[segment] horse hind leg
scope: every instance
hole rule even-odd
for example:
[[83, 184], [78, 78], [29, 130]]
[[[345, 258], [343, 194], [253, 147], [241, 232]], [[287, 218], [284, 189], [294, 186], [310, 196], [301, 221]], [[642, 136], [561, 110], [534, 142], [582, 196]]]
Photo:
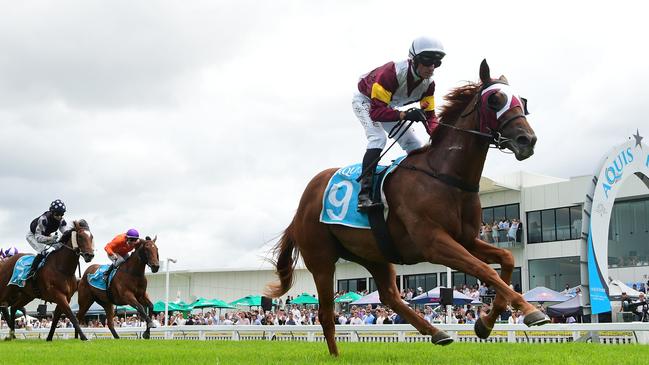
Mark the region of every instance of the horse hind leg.
[[369, 262], [361, 264], [372, 274], [378, 289], [381, 302], [387, 305], [409, 323], [413, 325], [422, 335], [430, 335], [432, 343], [444, 346], [452, 343], [454, 339], [445, 332], [435, 327], [418, 315], [415, 311], [402, 301], [396, 282], [396, 274], [393, 265], [388, 263], [380, 263]]
[[106, 324], [114, 338], [119, 339], [120, 338], [116, 331], [114, 327], [114, 317], [115, 313], [113, 304], [111, 303], [102, 303], [102, 307], [104, 308], [106, 315]]
[[320, 264], [317, 270], [311, 270], [316, 286], [319, 299], [319, 306], [318, 315], [328, 347], [329, 353], [333, 356], [338, 356], [339, 354], [335, 338], [334, 306], [333, 297], [334, 290], [333, 285], [335, 265], [331, 264], [327, 265]]
[[10, 321], [10, 317], [11, 319], [8, 308], [9, 307], [3, 306], [1, 308], [0, 306], [0, 311], [2, 314], [2, 318], [5, 319], [6, 322], [8, 327], [10, 328], [10, 332], [8, 334], [4, 339], [5, 341], [9, 341], [16, 337], [14, 336], [12, 339], [11, 332], [11, 327], [9, 327]]
[[[335, 356], [339, 355], [335, 337], [334, 306], [333, 298], [334, 290], [333, 286], [335, 267], [335, 263], [338, 258], [336, 251], [336, 244], [335, 240], [327, 230], [321, 224], [316, 227], [312, 227], [307, 231], [313, 234], [309, 237], [305, 237], [297, 242], [304, 242], [306, 247], [300, 246], [300, 250], [306, 266], [313, 276], [318, 293], [319, 303], [318, 317], [320, 321], [327, 344], [330, 355]], [[328, 237], [324, 239], [321, 237]]]

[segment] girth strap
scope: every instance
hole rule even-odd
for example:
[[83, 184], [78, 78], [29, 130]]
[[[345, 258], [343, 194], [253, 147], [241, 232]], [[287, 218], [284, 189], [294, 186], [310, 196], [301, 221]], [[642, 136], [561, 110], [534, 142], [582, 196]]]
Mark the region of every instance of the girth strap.
[[411, 165], [406, 165], [401, 163], [397, 166], [399, 167], [415, 171], [421, 172], [429, 176], [439, 180], [446, 184], [467, 192], [475, 193], [479, 192], [479, 185], [469, 184], [455, 177], [445, 174], [440, 173], [435, 170], [428, 171], [428, 170], [421, 169]]

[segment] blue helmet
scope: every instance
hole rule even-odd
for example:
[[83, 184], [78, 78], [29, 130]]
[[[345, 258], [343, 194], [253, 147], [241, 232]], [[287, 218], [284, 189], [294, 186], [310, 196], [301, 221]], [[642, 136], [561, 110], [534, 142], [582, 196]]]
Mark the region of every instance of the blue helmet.
[[62, 214], [66, 212], [66, 206], [59, 198], [51, 203], [49, 210], [51, 212], [58, 213]]

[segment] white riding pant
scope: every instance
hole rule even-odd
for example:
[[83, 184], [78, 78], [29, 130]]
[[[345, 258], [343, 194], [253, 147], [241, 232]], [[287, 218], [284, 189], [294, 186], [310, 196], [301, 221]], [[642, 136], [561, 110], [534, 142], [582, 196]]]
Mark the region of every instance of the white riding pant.
[[[123, 263], [126, 259], [126, 258], [116, 253], [115, 253], [111, 256], [108, 257], [113, 261], [113, 266], [116, 267], [117, 267]], [[128, 257], [127, 255], [126, 257]]]
[[[386, 146], [388, 138], [387, 133], [399, 122], [377, 122], [372, 120], [370, 116], [370, 108], [371, 100], [361, 93], [356, 93], [353, 98], [352, 103], [353, 110], [364, 129], [368, 142], [367, 149], [373, 149], [375, 148], [382, 149]], [[423, 145], [416, 135], [412, 125], [397, 141], [400, 146], [408, 153], [413, 150], [422, 147]]]
[[50, 247], [55, 248], [57, 248], [61, 245], [57, 243], [50, 244], [47, 242], [42, 242], [38, 240], [35, 234], [31, 233], [31, 230], [26, 236], [27, 241], [34, 250], [39, 253], [44, 254]]

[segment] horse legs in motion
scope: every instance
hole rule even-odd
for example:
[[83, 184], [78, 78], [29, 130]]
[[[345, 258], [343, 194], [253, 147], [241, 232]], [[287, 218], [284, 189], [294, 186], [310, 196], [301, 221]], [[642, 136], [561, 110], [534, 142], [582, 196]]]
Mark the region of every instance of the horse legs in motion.
[[69, 318], [73, 325], [75, 329], [75, 339], [78, 332], [79, 336], [82, 341], [86, 341], [87, 338], [80, 328], [79, 322], [76, 317], [73, 313], [68, 303], [70, 299], [61, 294], [59, 294], [56, 298], [55, 302], [57, 305], [54, 311], [53, 318], [50, 330], [48, 335], [46, 341], [52, 341], [55, 330], [59, 320], [62, 314], [65, 314], [67, 318]]
[[[507, 284], [510, 284], [513, 271], [515, 264], [513, 255], [510, 251], [494, 246], [476, 238], [474, 246], [469, 248], [469, 252], [477, 258], [488, 264], [496, 263], [501, 265], [500, 279]], [[498, 319], [500, 315], [506, 308], [508, 303], [501, 294], [497, 294], [492, 304], [492, 307], [487, 316], [477, 318], [475, 325], [475, 332], [478, 337], [484, 339], [488, 338], [495, 323]]]

